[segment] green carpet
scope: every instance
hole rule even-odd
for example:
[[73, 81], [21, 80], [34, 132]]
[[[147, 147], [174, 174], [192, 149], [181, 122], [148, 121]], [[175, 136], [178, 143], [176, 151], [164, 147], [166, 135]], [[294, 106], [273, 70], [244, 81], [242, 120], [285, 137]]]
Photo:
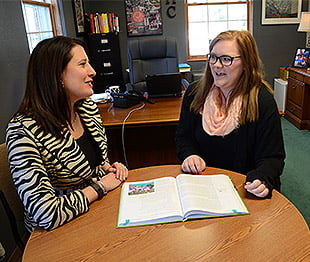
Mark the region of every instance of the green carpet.
[[300, 130], [283, 118], [281, 119], [286, 155], [285, 165], [281, 180], [282, 184], [281, 191], [299, 210], [309, 225], [310, 225], [310, 204], [309, 206], [310, 198], [310, 132], [307, 130]]

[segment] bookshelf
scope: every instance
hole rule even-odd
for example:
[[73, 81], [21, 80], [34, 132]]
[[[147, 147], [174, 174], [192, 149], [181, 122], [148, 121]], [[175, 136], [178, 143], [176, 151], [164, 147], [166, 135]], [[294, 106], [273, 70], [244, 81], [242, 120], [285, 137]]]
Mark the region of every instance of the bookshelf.
[[96, 13], [86, 15], [87, 27], [87, 32], [86, 41], [88, 45], [90, 54], [90, 62], [96, 72], [96, 76], [94, 78], [94, 93], [101, 93], [111, 86], [123, 86], [123, 79], [121, 62], [119, 38], [119, 23], [118, 16], [114, 13]]
[[117, 14], [113, 13], [91, 13], [85, 15], [86, 19], [85, 19], [87, 24], [86, 27], [86, 31], [93, 34], [108, 33], [119, 33], [119, 18]]

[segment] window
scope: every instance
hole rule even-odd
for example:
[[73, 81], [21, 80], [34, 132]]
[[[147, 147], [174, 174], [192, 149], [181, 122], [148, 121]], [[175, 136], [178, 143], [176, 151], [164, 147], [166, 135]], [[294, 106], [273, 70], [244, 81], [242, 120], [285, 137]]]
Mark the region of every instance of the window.
[[209, 51], [209, 44], [216, 35], [223, 31], [230, 30], [249, 30], [250, 26], [249, 24], [250, 0], [186, 0], [185, 6], [187, 17], [187, 43], [188, 51], [187, 49], [188, 60], [201, 60], [206, 59], [206, 55]]
[[33, 0], [35, 1], [27, 0], [22, 0], [23, 13], [27, 35], [30, 53], [34, 48], [41, 40], [62, 34], [59, 12], [57, 0]]

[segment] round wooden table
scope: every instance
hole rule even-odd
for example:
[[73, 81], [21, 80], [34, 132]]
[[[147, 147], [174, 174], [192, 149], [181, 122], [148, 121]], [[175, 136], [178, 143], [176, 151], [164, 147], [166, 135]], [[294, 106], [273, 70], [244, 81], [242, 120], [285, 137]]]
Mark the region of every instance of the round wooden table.
[[[203, 174], [226, 174], [230, 176], [243, 200], [250, 212], [248, 215], [194, 220], [184, 222], [124, 228], [116, 228], [119, 204], [120, 187], [109, 193], [103, 199], [92, 204], [89, 212], [82, 215], [70, 222], [52, 231], [47, 231], [37, 228], [31, 235], [23, 255], [23, 261], [153, 261], [261, 261], [309, 261], [310, 255], [310, 240], [309, 229], [303, 217], [291, 202], [278, 192], [274, 190], [272, 199], [259, 199], [246, 192], [243, 188], [245, 176], [225, 170], [214, 168], [207, 168]], [[176, 176], [181, 173], [180, 165], [168, 165], [143, 168], [129, 171], [128, 181], [138, 181], [167, 176]]]

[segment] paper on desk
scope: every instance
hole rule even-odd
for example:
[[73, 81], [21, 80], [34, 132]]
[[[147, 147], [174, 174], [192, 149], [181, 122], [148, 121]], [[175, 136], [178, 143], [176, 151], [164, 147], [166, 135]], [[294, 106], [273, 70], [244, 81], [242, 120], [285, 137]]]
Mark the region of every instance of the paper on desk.
[[103, 100], [107, 100], [111, 99], [111, 95], [110, 94], [105, 92], [106, 93], [102, 93], [94, 94], [92, 95], [91, 98], [94, 102], [101, 102]]

